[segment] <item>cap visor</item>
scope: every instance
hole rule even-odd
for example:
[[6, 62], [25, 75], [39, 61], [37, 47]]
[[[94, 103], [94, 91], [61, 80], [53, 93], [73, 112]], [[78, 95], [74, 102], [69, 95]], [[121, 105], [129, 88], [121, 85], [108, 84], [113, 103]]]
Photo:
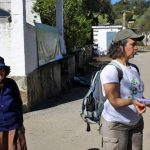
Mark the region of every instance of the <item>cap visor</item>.
[[144, 39], [144, 35], [139, 35], [135, 36], [129, 38], [136, 40], [137, 41], [142, 41]]

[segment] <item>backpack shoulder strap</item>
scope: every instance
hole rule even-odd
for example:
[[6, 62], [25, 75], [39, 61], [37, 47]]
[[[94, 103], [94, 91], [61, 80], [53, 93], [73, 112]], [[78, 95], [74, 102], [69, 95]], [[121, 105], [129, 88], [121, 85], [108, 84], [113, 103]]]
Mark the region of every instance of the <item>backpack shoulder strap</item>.
[[92, 91], [93, 91], [95, 87], [96, 79], [100, 71], [96, 71], [92, 76], [91, 78], [91, 82], [90, 87], [87, 93], [84, 98], [88, 97]]
[[134, 67], [137, 71], [140, 76], [140, 72], [138, 67], [136, 67], [138, 66], [132, 63], [129, 63], [130, 66]]
[[119, 83], [123, 77], [123, 73], [122, 69], [119, 64], [114, 61], [112, 61], [108, 64], [111, 65], [115, 66], [118, 72], [119, 78]]
[[95, 82], [96, 79], [99, 73], [99, 71], [97, 71], [92, 75], [91, 82], [91, 86], [94, 86]]

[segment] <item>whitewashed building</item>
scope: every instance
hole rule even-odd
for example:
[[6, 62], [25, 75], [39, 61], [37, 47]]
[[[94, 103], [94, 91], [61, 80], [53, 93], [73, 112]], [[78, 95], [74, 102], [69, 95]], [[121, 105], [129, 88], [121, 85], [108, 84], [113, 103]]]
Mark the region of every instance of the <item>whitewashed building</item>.
[[93, 32], [93, 43], [94, 49], [96, 49], [97, 54], [100, 55], [105, 55], [107, 54], [107, 50], [109, 47], [112, 40], [112, 39], [116, 33], [122, 29], [122, 26], [118, 26], [120, 25], [116, 26], [92, 26]]
[[[38, 78], [41, 82], [40, 75], [42, 74], [39, 70], [38, 73], [33, 73], [39, 67], [37, 47], [36, 34], [36, 30], [34, 26], [34, 21], [40, 23], [40, 18], [36, 13], [36, 18], [34, 18], [35, 14], [33, 14], [32, 7], [36, 0], [0, 0], [0, 56], [4, 57], [6, 64], [11, 66], [11, 71], [10, 76], [16, 80], [19, 85], [20, 90], [23, 94], [25, 98], [24, 103], [32, 105], [31, 99], [35, 98], [36, 102], [36, 98], [34, 94], [37, 94], [37, 99], [42, 99], [42, 97], [47, 98], [46, 96], [52, 92], [41, 93], [42, 89], [37, 92], [35, 89], [28, 89], [28, 84], [30, 80], [30, 86], [33, 79], [29, 77], [32, 72], [34, 75], [34, 79], [38, 74], [37, 80]], [[63, 0], [57, 0], [56, 5], [56, 11], [57, 9], [56, 18], [56, 27], [60, 35], [61, 50], [62, 54], [66, 54], [65, 46], [63, 36]], [[59, 82], [60, 80], [60, 67], [59, 63], [54, 64], [51, 75], [49, 80], [53, 81], [55, 77], [59, 76], [55, 83], [55, 87], [51, 87], [54, 89], [56, 88], [56, 92], [61, 89], [57, 86], [61, 86]], [[42, 86], [43, 83], [39, 82], [39, 87]], [[46, 78], [44, 82], [48, 82]], [[38, 85], [34, 87], [38, 89]], [[27, 97], [28, 97], [30, 102], [28, 102]], [[53, 90], [51, 96], [54, 92]]]

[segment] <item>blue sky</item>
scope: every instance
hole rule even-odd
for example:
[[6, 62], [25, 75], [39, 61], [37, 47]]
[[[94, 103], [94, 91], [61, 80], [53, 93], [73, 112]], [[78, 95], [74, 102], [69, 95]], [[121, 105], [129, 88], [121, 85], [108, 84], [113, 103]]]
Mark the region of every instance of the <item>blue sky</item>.
[[112, 1], [112, 5], [113, 4], [119, 1], [120, 0], [110, 0]]

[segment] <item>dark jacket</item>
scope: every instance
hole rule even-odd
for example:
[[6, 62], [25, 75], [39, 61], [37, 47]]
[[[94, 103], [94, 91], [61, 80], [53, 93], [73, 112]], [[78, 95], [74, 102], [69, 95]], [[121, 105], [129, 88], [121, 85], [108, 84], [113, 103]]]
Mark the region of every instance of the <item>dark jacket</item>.
[[22, 126], [23, 122], [23, 115], [22, 106], [22, 102], [19, 89], [16, 83], [13, 79], [7, 78], [6, 78], [3, 83], [4, 84], [0, 84], [0, 131], [6, 131], [18, 128]]

